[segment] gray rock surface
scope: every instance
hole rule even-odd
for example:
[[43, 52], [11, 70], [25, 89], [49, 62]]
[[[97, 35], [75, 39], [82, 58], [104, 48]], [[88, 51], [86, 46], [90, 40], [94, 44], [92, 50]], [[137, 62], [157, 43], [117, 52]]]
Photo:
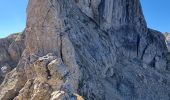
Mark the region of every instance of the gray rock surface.
[[[59, 100], [57, 99], [66, 100], [113, 100], [113, 98], [116, 100], [170, 100], [170, 81], [169, 62], [170, 62], [164, 36], [159, 32], [148, 28], [144, 18], [139, 0], [61, 0], [29, 0], [29, 3], [27, 11], [27, 24], [24, 33], [26, 35], [25, 42], [25, 48], [16, 68], [7, 74], [3, 82], [0, 87], [0, 100], [6, 100], [10, 99], [19, 100]], [[11, 57], [18, 58], [18, 55], [14, 52]], [[13, 49], [8, 50], [13, 52]], [[18, 47], [14, 45], [11, 47]]]
[[0, 75], [1, 79], [0, 80], [0, 84], [3, 81], [4, 77], [8, 71], [6, 72], [2, 72], [6, 70], [7, 67], [7, 71], [9, 68], [10, 70], [16, 67], [21, 57], [21, 55], [25, 47], [24, 44], [24, 34], [20, 33], [15, 33], [17, 34], [13, 34], [9, 36], [6, 38], [0, 39], [0, 69], [1, 67]]
[[168, 32], [164, 33], [166, 43], [169, 51], [170, 51], [170, 33], [166, 33]]

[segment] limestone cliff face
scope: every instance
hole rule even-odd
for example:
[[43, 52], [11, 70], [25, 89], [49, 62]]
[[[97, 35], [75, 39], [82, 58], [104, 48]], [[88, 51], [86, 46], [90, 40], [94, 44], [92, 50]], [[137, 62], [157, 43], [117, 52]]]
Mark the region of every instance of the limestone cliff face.
[[25, 42], [25, 48], [19, 61], [17, 67], [7, 74], [3, 82], [0, 87], [0, 100], [7, 100], [11, 99], [18, 100], [73, 100], [112, 100], [113, 98], [116, 100], [149, 100], [153, 99], [157, 100], [161, 99], [165, 100], [169, 100], [170, 86], [169, 61], [167, 56], [168, 52], [166, 45], [164, 36], [160, 32], [147, 28], [147, 26], [144, 18], [139, 0], [29, 0], [29, 3], [27, 11], [27, 24], [24, 33], [26, 35]]

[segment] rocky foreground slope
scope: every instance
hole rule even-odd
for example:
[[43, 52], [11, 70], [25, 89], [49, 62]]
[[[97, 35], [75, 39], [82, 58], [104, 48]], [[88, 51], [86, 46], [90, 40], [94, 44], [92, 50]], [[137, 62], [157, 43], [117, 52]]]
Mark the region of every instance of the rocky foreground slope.
[[[167, 49], [164, 36], [159, 32], [148, 28], [144, 18], [139, 0], [29, 0], [29, 4], [27, 10], [27, 24], [24, 32], [23, 33], [24, 38], [20, 38], [26, 43], [20, 42], [20, 47], [25, 48], [20, 50], [10, 54], [22, 53], [22, 56], [9, 56], [7, 62], [3, 62], [2, 64], [10, 64], [12, 62], [18, 63], [15, 68], [6, 75], [4, 80], [0, 87], [0, 100], [7, 100], [67, 100], [170, 100], [170, 57], [168, 57], [168, 49]], [[5, 49], [10, 47], [10, 42]], [[10, 53], [8, 49], [7, 54]], [[16, 58], [16, 60], [11, 58]]]

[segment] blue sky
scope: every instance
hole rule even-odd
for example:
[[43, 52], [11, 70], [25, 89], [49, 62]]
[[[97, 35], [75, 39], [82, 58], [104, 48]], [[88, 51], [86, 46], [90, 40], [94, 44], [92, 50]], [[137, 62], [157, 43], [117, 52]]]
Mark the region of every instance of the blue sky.
[[[20, 32], [24, 30], [26, 21], [26, 9], [28, 1], [29, 0], [0, 0], [0, 38], [5, 37], [12, 33]], [[148, 25], [148, 27], [158, 30], [162, 32], [170, 32], [170, 0], [141, 0], [142, 5], [145, 17], [147, 21]]]
[[141, 0], [141, 2], [142, 6], [146, 21], [147, 21], [148, 27], [158, 30], [162, 32], [170, 32], [170, 0]]
[[25, 27], [26, 19], [26, 9], [28, 0], [0, 0], [0, 37], [5, 37], [12, 33], [14, 33], [23, 31], [24, 27]]

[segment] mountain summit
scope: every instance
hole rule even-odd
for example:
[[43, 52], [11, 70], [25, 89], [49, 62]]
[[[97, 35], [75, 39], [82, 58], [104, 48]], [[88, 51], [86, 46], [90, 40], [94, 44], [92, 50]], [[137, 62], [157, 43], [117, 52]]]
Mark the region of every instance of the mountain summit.
[[[9, 65], [1, 68], [3, 70], [8, 68], [14, 64], [9, 64], [7, 62], [14, 61], [16, 65], [9, 71], [7, 73], [3, 73], [2, 77], [4, 79], [0, 87], [0, 99], [3, 100], [78, 100], [150, 100], [170, 100], [170, 66], [168, 56], [167, 57], [168, 51], [165, 41], [165, 37], [159, 32], [148, 28], [142, 10], [140, 3], [140, 0], [29, 0], [27, 11], [27, 22], [26, 27], [23, 33], [19, 35], [21, 38], [14, 38], [14, 42], [10, 42], [7, 47], [1, 46], [7, 52], [4, 57], [10, 53], [9, 59], [5, 62], [2, 55], [2, 65]], [[18, 51], [10, 45], [21, 45], [22, 48]], [[18, 53], [23, 55], [15, 56], [10, 56], [17, 53]], [[9, 50], [13, 50], [15, 52], [10, 52]], [[10, 60], [13, 57], [14, 60]]]

